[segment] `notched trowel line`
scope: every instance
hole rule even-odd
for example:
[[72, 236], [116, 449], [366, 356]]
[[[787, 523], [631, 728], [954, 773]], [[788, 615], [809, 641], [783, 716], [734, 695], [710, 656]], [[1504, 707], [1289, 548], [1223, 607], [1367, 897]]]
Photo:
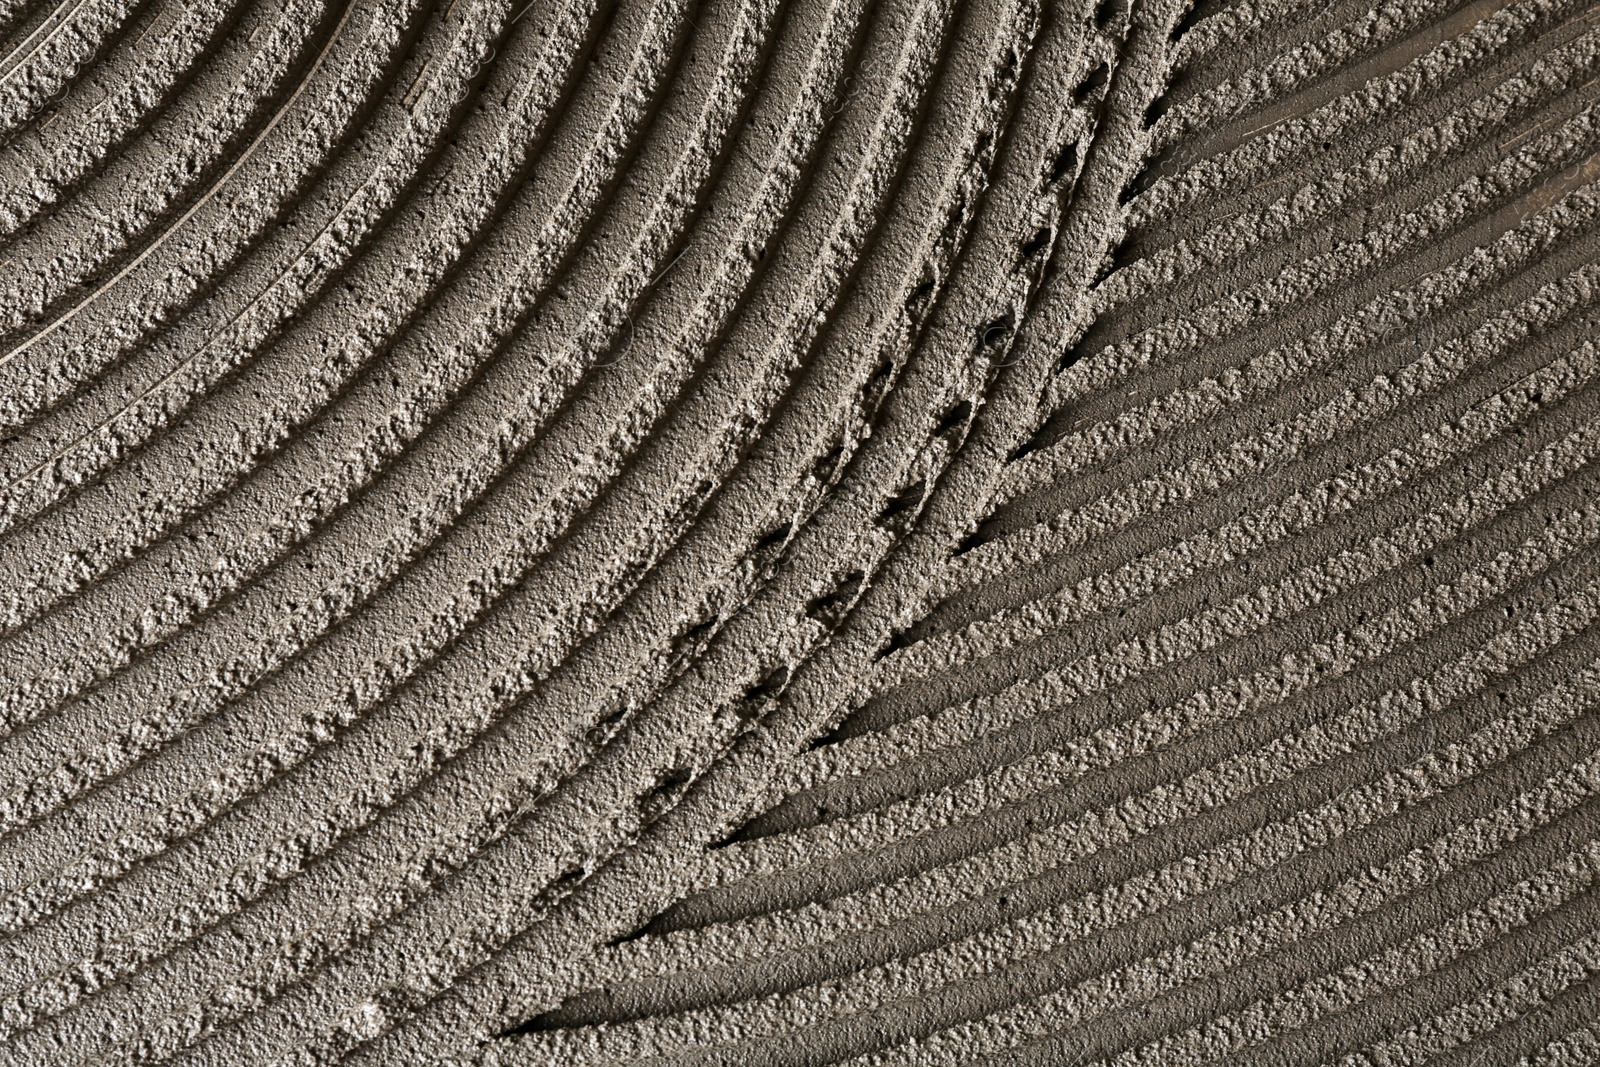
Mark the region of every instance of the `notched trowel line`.
[[0, 1], [0, 1064], [1196, 1064], [1583, 1064], [1600, 1062], [1600, 820], [1600, 9], [1586, 0], [1108, 0], [1072, 5], [1026, 0]]

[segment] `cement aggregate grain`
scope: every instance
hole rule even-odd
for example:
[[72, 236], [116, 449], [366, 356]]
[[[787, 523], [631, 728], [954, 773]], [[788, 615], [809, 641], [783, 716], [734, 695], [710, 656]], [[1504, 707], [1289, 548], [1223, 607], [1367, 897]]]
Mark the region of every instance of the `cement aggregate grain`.
[[1600, 1059], [1600, 8], [1593, 0], [192, 0], [0, 0], [0, 1065], [723, 1065], [740, 1067], [1597, 1065]]

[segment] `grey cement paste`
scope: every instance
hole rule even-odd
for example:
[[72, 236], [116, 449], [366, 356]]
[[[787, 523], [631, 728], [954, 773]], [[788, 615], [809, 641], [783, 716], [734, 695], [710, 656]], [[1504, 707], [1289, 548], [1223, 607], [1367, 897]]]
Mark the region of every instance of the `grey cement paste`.
[[1591, 0], [0, 0], [0, 1065], [678, 1065], [761, 1067], [1579, 1065], [1600, 1062], [1600, 9]]

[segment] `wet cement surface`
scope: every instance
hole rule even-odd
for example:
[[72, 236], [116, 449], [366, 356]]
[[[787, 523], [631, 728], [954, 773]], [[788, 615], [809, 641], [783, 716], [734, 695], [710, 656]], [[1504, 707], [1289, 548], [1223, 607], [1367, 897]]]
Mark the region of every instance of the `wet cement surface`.
[[624, 0], [0, 0], [0, 1064], [967, 1065], [1563, 1065], [1600, 1058], [1600, 9], [1590, 0], [1099, 0]]

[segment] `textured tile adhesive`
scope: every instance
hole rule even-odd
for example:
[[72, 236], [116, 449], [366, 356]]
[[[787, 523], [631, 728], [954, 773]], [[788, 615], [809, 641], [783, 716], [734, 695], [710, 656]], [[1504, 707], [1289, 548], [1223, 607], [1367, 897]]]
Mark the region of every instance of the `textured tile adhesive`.
[[0, 1065], [710, 1065], [757, 1067], [1600, 1064], [1600, 0], [0, 0]]

